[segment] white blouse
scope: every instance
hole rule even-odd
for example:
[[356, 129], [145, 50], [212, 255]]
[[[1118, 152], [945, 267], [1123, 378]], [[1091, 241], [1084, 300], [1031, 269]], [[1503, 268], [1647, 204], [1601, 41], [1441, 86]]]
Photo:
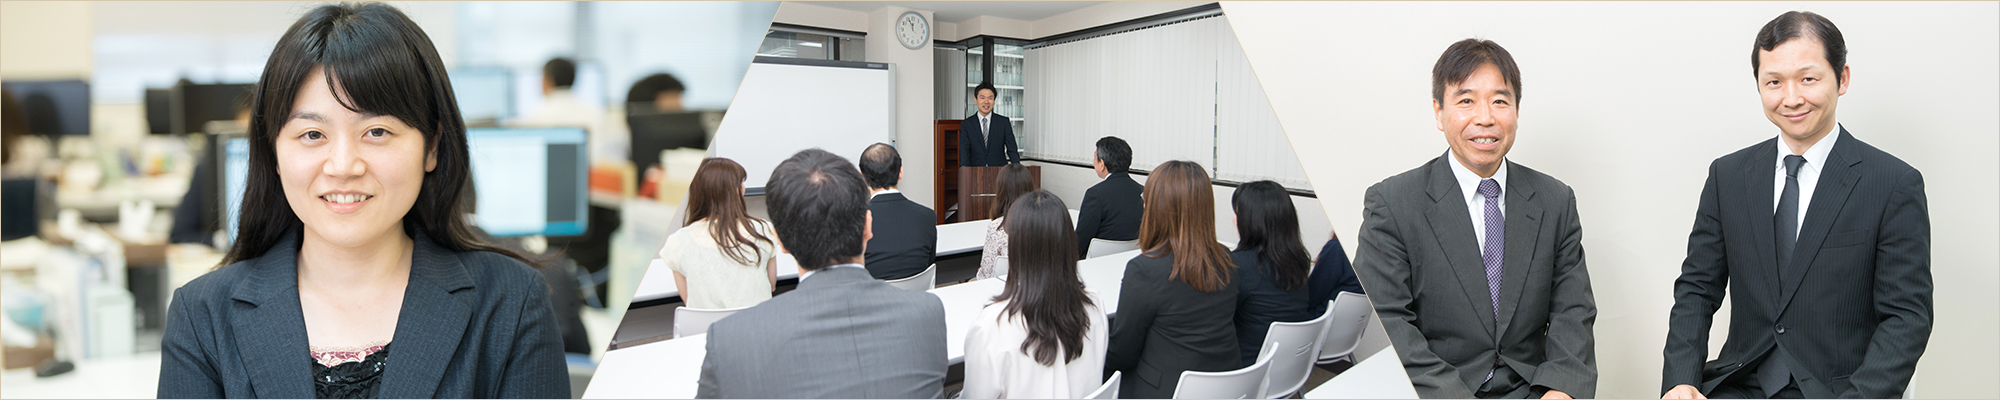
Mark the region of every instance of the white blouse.
[[[1090, 324], [1085, 332], [1082, 353], [1078, 358], [1050, 366], [1041, 365], [1020, 349], [1028, 336], [1022, 315], [1015, 315], [1002, 321], [1001, 317], [1008, 301], [985, 306], [968, 333], [965, 342], [963, 399], [1001, 398], [1074, 399], [1086, 397], [1102, 385], [1109, 327], [1105, 314], [1095, 304], [1084, 307]], [[1093, 303], [1099, 302], [1092, 296]]]
[[[668, 238], [658, 254], [666, 267], [685, 276], [687, 293], [681, 293], [681, 297], [687, 301], [687, 307], [701, 309], [729, 309], [753, 306], [771, 298], [772, 287], [767, 269], [772, 268], [771, 261], [777, 252], [773, 243], [757, 241], [753, 238], [747, 247], [754, 247], [754, 258], [751, 264], [739, 263], [723, 253], [710, 233], [710, 220], [701, 220], [683, 227]], [[769, 225], [759, 222], [752, 222], [758, 232], [768, 239], [776, 237]]]

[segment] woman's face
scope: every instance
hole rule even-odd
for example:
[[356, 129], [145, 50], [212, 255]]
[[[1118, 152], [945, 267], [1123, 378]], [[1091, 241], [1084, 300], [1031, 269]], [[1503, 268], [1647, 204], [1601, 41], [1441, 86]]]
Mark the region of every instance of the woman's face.
[[393, 116], [358, 113], [341, 105], [321, 69], [316, 68], [304, 81], [281, 128], [276, 133], [275, 151], [278, 171], [287, 202], [301, 220], [308, 240], [316, 239], [339, 247], [359, 247], [401, 236], [401, 219], [409, 212], [420, 191], [425, 173], [436, 167], [435, 153], [428, 152], [422, 133]]

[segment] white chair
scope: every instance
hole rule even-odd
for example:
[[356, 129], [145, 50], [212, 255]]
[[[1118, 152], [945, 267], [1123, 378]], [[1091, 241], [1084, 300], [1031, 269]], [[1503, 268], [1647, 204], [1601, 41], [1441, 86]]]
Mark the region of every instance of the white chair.
[[1117, 241], [1098, 239], [1092, 239], [1085, 258], [1099, 257], [1138, 249], [1137, 240]]
[[1085, 398], [1088, 399], [1116, 399], [1118, 396], [1122, 375], [1122, 371], [1114, 371], [1114, 373], [1105, 381], [1103, 385]]
[[997, 256], [993, 270], [994, 274], [993, 276], [1000, 278], [1004, 281], [1008, 273], [1010, 265], [1009, 256]]
[[1269, 367], [1277, 349], [1268, 349], [1261, 354], [1253, 365], [1238, 370], [1222, 372], [1207, 372], [1183, 371], [1174, 393], [1174, 399], [1242, 399], [1263, 398], [1269, 384]]
[[937, 268], [936, 264], [933, 264], [924, 271], [916, 275], [901, 279], [885, 281], [889, 284], [902, 289], [914, 291], [928, 291], [935, 288], [935, 276]]
[[1372, 307], [1365, 295], [1349, 292], [1339, 292], [1328, 308], [1331, 316], [1317, 360], [1317, 364], [1328, 364], [1343, 359], [1353, 362], [1359, 362], [1353, 354], [1368, 326]]
[[1265, 398], [1285, 398], [1301, 390], [1309, 377], [1319, 353], [1334, 310], [1330, 308], [1318, 318], [1302, 322], [1272, 322], [1259, 354], [1276, 351], [1268, 372], [1270, 383]]
[[748, 307], [715, 310], [690, 308], [685, 306], [677, 306], [674, 311], [673, 328], [674, 337], [684, 337], [706, 333], [710, 325]]

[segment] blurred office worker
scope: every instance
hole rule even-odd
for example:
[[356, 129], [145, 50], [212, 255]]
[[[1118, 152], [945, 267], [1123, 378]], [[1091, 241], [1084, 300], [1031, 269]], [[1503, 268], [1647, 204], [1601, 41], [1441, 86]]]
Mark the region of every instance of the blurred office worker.
[[1102, 385], [1105, 349], [1109, 328], [1105, 314], [1077, 275], [1077, 263], [1068, 212], [1062, 201], [1050, 192], [1037, 190], [1021, 195], [1006, 214], [1014, 216], [1005, 227], [1013, 256], [1003, 291], [979, 313], [965, 339], [964, 388], [960, 398], [1084, 398]]
[[1129, 241], [1138, 239], [1142, 218], [1146, 207], [1142, 197], [1143, 186], [1130, 177], [1128, 173], [1134, 150], [1124, 141], [1116, 137], [1107, 136], [1098, 140], [1093, 155], [1093, 168], [1100, 182], [1087, 189], [1081, 202], [1076, 228], [1079, 257], [1086, 258], [1094, 255], [1087, 254], [1092, 239], [1100, 239], [1112, 241]]
[[977, 113], [964, 119], [960, 126], [960, 166], [989, 167], [997, 167], [1020, 162], [1019, 148], [1009, 118], [994, 112], [994, 107], [997, 94], [996, 88], [990, 83], [982, 83], [975, 88], [974, 95], [977, 106]]
[[[1667, 398], [1901, 398], [1928, 343], [1933, 321], [1930, 224], [1922, 173], [1898, 158], [1858, 139], [1836, 120], [1836, 104], [1852, 82], [1844, 38], [1831, 20], [1812, 12], [1784, 12], [1758, 30], [1750, 62], [1765, 116], [1780, 131], [1777, 136], [1719, 158], [1710, 165], [1674, 295], [1664, 355], [1662, 390]], [[1712, 361], [1707, 354], [1711, 324], [1725, 294], [1732, 305], [1726, 342]]]
[[1138, 240], [1143, 254], [1130, 260], [1124, 271], [1105, 364], [1105, 375], [1122, 370], [1120, 396], [1128, 398], [1168, 398], [1174, 395], [1183, 371], [1227, 371], [1241, 368], [1234, 321], [1240, 283], [1227, 248], [1216, 241], [1212, 184], [1201, 165], [1187, 161], [1170, 161], [1155, 168], [1145, 187], [1148, 214]]
[[929, 208], [908, 199], [896, 188], [903, 174], [901, 157], [896, 147], [877, 142], [863, 151], [859, 168], [867, 187], [872, 193], [867, 207], [873, 218], [871, 228], [872, 239], [867, 240], [864, 264], [868, 272], [877, 279], [892, 280], [914, 276], [928, 269], [935, 260], [937, 239], [936, 214]]
[[656, 73], [641, 79], [633, 84], [627, 95], [627, 114], [662, 113], [675, 113], [685, 111], [682, 101], [686, 89], [682, 82], [670, 74]]
[[279, 40], [262, 72], [250, 132], [250, 165], [240, 233], [220, 267], [174, 292], [162, 348], [158, 395], [163, 398], [259, 397], [264, 398], [553, 398], [570, 396], [561, 342], [543, 276], [530, 267], [540, 261], [475, 238], [463, 208], [469, 174], [465, 127], [436, 49], [421, 29], [398, 9], [376, 2], [321, 6], [306, 13]]
[[1432, 85], [1433, 111], [1450, 150], [1420, 166], [1367, 188], [1355, 268], [1419, 396], [1426, 398], [1593, 398], [1597, 384], [1593, 329], [1596, 309], [1581, 243], [1581, 226], [1572, 189], [1559, 180], [1505, 159], [1515, 139], [1521, 88], [1519, 68], [1506, 50], [1492, 41], [1467, 38], [1448, 47], [1434, 65]]
[[871, 277], [862, 265], [863, 247], [870, 237], [869, 193], [857, 168], [846, 160], [818, 148], [801, 151], [778, 165], [766, 185], [768, 210], [783, 248], [797, 260], [802, 273], [796, 289], [720, 320], [709, 327], [696, 398], [936, 398], [942, 396], [948, 358], [944, 308], [938, 297], [928, 293], [903, 290]]
[[[605, 114], [603, 110], [583, 100], [571, 91], [578, 72], [578, 64], [567, 58], [555, 58], [546, 62], [542, 69], [543, 76], [541, 90], [544, 98], [540, 106], [515, 120], [511, 125], [515, 127], [580, 127], [587, 130], [592, 143], [604, 142], [615, 134], [605, 128]], [[608, 159], [625, 159], [627, 155], [620, 153], [612, 153], [608, 145], [592, 145], [592, 161]]]

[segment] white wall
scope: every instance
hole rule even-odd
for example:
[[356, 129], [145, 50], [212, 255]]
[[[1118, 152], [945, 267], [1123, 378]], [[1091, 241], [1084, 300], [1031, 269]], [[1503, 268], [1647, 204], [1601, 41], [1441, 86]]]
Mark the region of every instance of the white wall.
[[90, 36], [94, 4], [86, 2], [31, 2], [9, 1], [0, 3], [0, 77], [28, 79], [45, 78], [88, 78], [91, 67]]
[[781, 3], [773, 22], [789, 24], [859, 32], [867, 31], [870, 23], [867, 12], [856, 11], [822, 6], [800, 1], [786, 1]]
[[[907, 49], [895, 37], [895, 21], [905, 12], [910, 10], [902, 7], [888, 6], [869, 13], [865, 52], [867, 61], [894, 63], [895, 101], [895, 128], [896, 145], [903, 158], [904, 177], [898, 185], [899, 189], [908, 193], [911, 200], [935, 209], [934, 194], [934, 125], [933, 80], [935, 56], [929, 40], [919, 49]], [[931, 11], [916, 10], [927, 20], [933, 20]]]
[[1848, 42], [1853, 79], [1839, 119], [1857, 138], [1896, 155], [1925, 172], [1932, 225], [1935, 327], [1915, 380], [1919, 397], [1995, 398], [1997, 307], [1995, 242], [2000, 242], [2000, 189], [1992, 175], [2000, 165], [2000, 135], [1994, 127], [2000, 58], [1995, 3], [1795, 3], [1231, 3], [1223, 5], [1289, 135], [1330, 215], [1343, 236], [1351, 238], [1360, 222], [1363, 190], [1383, 178], [1415, 167], [1445, 151], [1429, 105], [1429, 69], [1446, 46], [1465, 37], [1484, 37], [1506, 46], [1523, 70], [1521, 129], [1510, 159], [1551, 174], [1577, 189], [1599, 314], [1596, 325], [1599, 397], [1658, 397], [1667, 315], [1707, 165], [1715, 158], [1773, 137], [1777, 130], [1763, 118], [1748, 59], [1755, 30], [1784, 11], [1800, 9], [1822, 13], [1840, 26]]

